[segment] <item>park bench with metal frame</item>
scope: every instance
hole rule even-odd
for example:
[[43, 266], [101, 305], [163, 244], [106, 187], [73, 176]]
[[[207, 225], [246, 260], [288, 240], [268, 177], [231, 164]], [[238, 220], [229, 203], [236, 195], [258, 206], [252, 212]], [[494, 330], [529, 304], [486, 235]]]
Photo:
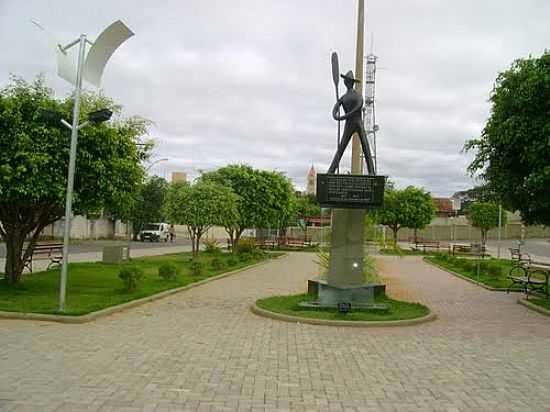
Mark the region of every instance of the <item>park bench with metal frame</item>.
[[[550, 264], [533, 261], [528, 253], [521, 253], [520, 249], [510, 248], [512, 267], [507, 277], [513, 282], [507, 289], [507, 293], [517, 285], [524, 291], [527, 300], [529, 297], [529, 293], [540, 291], [549, 299], [549, 290]], [[544, 280], [540, 278], [544, 275]]]
[[485, 246], [478, 244], [474, 244], [454, 243], [448, 246], [453, 256], [458, 254], [469, 255], [481, 256], [482, 258], [489, 255], [486, 250]]
[[421, 240], [412, 241], [413, 245], [410, 249], [418, 251], [422, 250], [423, 253], [426, 253], [427, 250], [432, 249], [439, 251], [442, 250], [449, 251], [449, 245], [445, 243], [439, 241]]
[[60, 265], [63, 260], [63, 243], [39, 243], [35, 244], [29, 257], [24, 263], [24, 267], [28, 268], [32, 274], [33, 268], [33, 261], [38, 260], [48, 260], [50, 261], [46, 269], [49, 270], [52, 265]]

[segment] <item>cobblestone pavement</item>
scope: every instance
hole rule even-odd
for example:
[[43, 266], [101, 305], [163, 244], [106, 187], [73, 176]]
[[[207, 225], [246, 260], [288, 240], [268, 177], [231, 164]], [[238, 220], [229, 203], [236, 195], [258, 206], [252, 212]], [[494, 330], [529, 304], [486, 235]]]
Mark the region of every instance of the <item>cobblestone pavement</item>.
[[337, 328], [288, 323], [256, 317], [247, 308], [257, 297], [305, 290], [305, 280], [318, 273], [311, 254], [295, 253], [265, 265], [89, 324], [75, 325], [9, 320], [0, 321], [0, 411], [233, 411], [550, 411], [550, 319], [515, 303], [516, 296], [487, 291], [426, 264], [416, 257], [405, 258], [385, 257], [378, 259], [391, 295], [428, 304], [438, 315], [438, 320], [421, 325], [401, 328]]

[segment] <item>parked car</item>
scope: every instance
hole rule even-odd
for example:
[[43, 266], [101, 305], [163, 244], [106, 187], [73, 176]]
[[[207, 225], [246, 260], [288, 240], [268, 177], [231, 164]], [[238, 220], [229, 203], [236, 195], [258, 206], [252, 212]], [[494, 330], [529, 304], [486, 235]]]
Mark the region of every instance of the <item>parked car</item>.
[[156, 242], [160, 242], [161, 240], [165, 242], [169, 241], [169, 225], [166, 223], [149, 223], [144, 225], [143, 229], [139, 233], [139, 237], [141, 241], [149, 240], [151, 242], [155, 241]]

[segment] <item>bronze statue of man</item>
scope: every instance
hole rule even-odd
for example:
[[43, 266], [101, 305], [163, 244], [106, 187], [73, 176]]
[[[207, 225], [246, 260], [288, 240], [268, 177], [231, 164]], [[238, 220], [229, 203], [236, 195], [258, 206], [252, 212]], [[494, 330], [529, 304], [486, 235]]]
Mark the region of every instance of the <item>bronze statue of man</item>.
[[[340, 162], [342, 156], [351, 138], [356, 132], [359, 136], [364, 156], [367, 166], [367, 174], [374, 175], [375, 171], [372, 157], [363, 124], [362, 114], [363, 100], [362, 96], [357, 93], [354, 87], [355, 83], [359, 82], [355, 77], [351, 70], [344, 74], [339, 75], [344, 79], [344, 83], [347, 88], [347, 92], [342, 97], [338, 99], [331, 114], [336, 121], [345, 120], [343, 135], [336, 153], [328, 170], [328, 174], [334, 174]], [[339, 109], [340, 105], [344, 108], [345, 114], [339, 117]]]

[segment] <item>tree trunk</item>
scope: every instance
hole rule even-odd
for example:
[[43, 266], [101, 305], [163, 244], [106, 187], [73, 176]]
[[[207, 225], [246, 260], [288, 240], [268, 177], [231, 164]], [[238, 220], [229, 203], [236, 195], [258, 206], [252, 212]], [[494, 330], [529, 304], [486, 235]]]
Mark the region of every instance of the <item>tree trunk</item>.
[[6, 245], [6, 253], [5, 276], [8, 285], [12, 286], [16, 285], [19, 281], [24, 268], [23, 253], [23, 247], [25, 239], [25, 235], [22, 233], [17, 231], [15, 232], [7, 232], [5, 237]]
[[200, 240], [202, 235], [202, 233], [198, 232], [195, 235], [195, 241], [196, 243], [194, 249], [194, 256], [197, 257], [199, 253], [200, 244]]
[[414, 242], [416, 245], [417, 241], [417, 228], [414, 228]]
[[195, 245], [195, 231], [193, 230], [188, 226], [187, 227], [188, 233], [191, 241], [192, 247], [192, 256], [194, 257], [196, 256]]
[[244, 229], [239, 229], [235, 231], [235, 237], [233, 247], [233, 253], [235, 253], [238, 246], [239, 241], [243, 232], [244, 232]]
[[394, 248], [397, 248], [397, 235], [399, 228], [400, 227], [395, 226], [393, 228], [392, 226], [393, 238]]

